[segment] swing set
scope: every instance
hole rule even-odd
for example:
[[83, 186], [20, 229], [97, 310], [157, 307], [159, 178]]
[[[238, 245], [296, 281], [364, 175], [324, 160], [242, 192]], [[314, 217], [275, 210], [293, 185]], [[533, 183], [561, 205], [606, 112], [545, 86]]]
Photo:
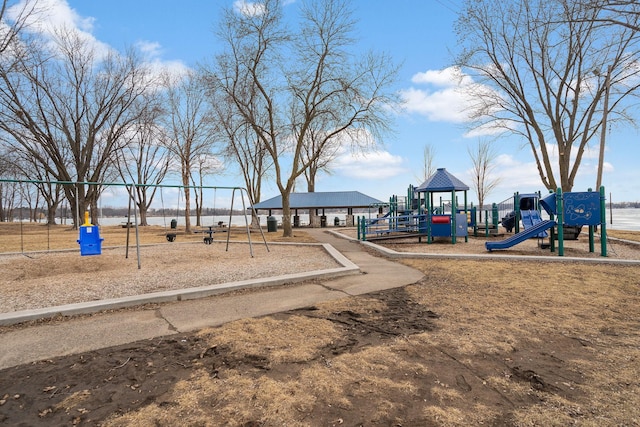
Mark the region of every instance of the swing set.
[[[80, 245], [81, 255], [101, 255], [100, 245], [104, 239], [99, 238], [99, 226], [88, 223], [87, 212], [83, 212], [86, 221], [83, 225], [78, 203], [77, 191], [80, 185], [93, 185], [107, 187], [125, 187], [128, 195], [128, 209], [126, 227], [126, 245], [125, 258], [129, 258], [129, 253], [131, 234], [131, 229], [135, 229], [135, 233], [138, 268], [141, 269], [140, 243], [138, 213], [138, 198], [136, 188], [141, 187], [161, 187], [161, 201], [163, 205], [163, 219], [165, 217], [162, 187], [171, 187], [178, 188], [178, 202], [176, 218], [171, 220], [171, 231], [166, 231], [166, 239], [170, 242], [175, 241], [177, 235], [176, 230], [179, 216], [180, 190], [187, 191], [192, 188], [210, 189], [214, 190], [214, 214], [217, 194], [217, 190], [227, 190], [232, 192], [230, 213], [228, 225], [232, 224], [235, 199], [237, 191], [241, 200], [245, 226], [249, 245], [250, 257], [254, 257], [250, 226], [244, 196], [248, 197], [247, 189], [240, 187], [228, 187], [206, 186], [201, 187], [169, 185], [87, 182], [28, 180], [0, 179], [0, 183], [63, 185], [76, 187], [76, 195], [75, 218], [74, 223], [78, 229], [79, 236], [77, 241]], [[225, 226], [219, 222], [217, 228], [213, 225], [209, 227], [209, 231], [203, 230], [208, 236], [203, 239], [206, 244], [211, 244], [213, 240], [213, 234]], [[24, 238], [22, 210], [23, 201], [21, 196], [20, 207], [20, 244], [21, 252], [26, 256], [24, 249]], [[258, 224], [259, 230], [267, 252], [270, 252], [262, 227]], [[227, 231], [226, 248], [228, 252], [230, 240], [229, 228]], [[47, 251], [50, 250], [49, 239], [49, 224], [47, 224]], [[252, 215], [258, 216], [251, 205]], [[133, 208], [134, 222], [131, 222]], [[86, 227], [91, 227], [91, 233]], [[85, 249], [90, 249], [88, 253]]]
[[[179, 217], [180, 190], [187, 191], [192, 188], [209, 189], [214, 189], [214, 223], [215, 221], [215, 213], [217, 190], [227, 190], [232, 191], [231, 203], [228, 224], [232, 225], [234, 205], [237, 190], [241, 200], [246, 232], [249, 245], [250, 257], [254, 257], [250, 226], [250, 222], [247, 215], [247, 210], [243, 193], [248, 195], [247, 190], [241, 187], [228, 187], [206, 186], [199, 187], [189, 186], [146, 184], [125, 184], [128, 190], [129, 197], [128, 216], [127, 221], [130, 221], [132, 206], [138, 206], [136, 187], [160, 187], [161, 203], [162, 207], [163, 221], [167, 242], [175, 242], [177, 235], [176, 231]], [[176, 212], [176, 218], [172, 219], [170, 225], [171, 231], [167, 231], [163, 191], [163, 187], [178, 188], [178, 200]], [[208, 230], [203, 230], [197, 231], [208, 235], [203, 240], [205, 244], [209, 244], [213, 243], [213, 233], [221, 231], [227, 232], [226, 245], [225, 251], [228, 251], [230, 240], [230, 229], [222, 230], [224, 227], [223, 221], [219, 221], [217, 225], [208, 226]], [[133, 209], [135, 228], [137, 256], [138, 256], [138, 269], [141, 268], [137, 209]], [[257, 225], [267, 252], [269, 252], [269, 248], [262, 227]], [[130, 235], [130, 228], [127, 228], [126, 245], [126, 249], [125, 258], [128, 258]], [[251, 208], [253, 217], [257, 215], [252, 205]]]

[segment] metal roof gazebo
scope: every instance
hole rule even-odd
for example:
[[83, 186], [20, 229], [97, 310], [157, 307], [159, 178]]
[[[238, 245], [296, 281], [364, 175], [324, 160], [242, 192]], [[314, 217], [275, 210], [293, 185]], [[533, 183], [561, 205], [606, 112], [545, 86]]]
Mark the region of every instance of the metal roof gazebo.
[[[367, 208], [382, 204], [383, 202], [374, 198], [357, 191], [337, 191], [335, 192], [322, 192], [290, 193], [290, 207], [294, 212], [294, 226], [299, 226], [295, 219], [298, 217], [298, 210], [315, 210], [317, 214], [321, 209], [322, 215], [326, 220], [324, 209], [347, 209], [347, 225], [353, 226], [353, 209], [362, 208]], [[261, 211], [268, 210], [270, 217], [273, 210], [278, 210], [282, 209], [282, 197], [279, 195], [270, 199], [255, 204], [253, 207], [256, 211]], [[351, 218], [351, 224], [349, 224], [349, 218]]]

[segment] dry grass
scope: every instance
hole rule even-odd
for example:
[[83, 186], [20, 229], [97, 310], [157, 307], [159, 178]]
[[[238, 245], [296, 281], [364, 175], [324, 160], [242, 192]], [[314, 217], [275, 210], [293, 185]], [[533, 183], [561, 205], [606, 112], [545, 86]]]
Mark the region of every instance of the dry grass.
[[[425, 280], [402, 289], [323, 303], [308, 310], [239, 321], [201, 331], [198, 335], [217, 356], [213, 361], [203, 357], [193, 360], [195, 368], [188, 380], [177, 382], [166, 395], [134, 411], [115, 414], [103, 425], [116, 426], [141, 425], [263, 426], [416, 425], [460, 426], [477, 425], [550, 426], [640, 426], [640, 330], [640, 283], [638, 266], [499, 260], [470, 261], [409, 259], [402, 262], [425, 273]], [[419, 309], [437, 313], [433, 328], [392, 335], [385, 332]], [[407, 295], [397, 318], [387, 316], [398, 294]], [[347, 324], [340, 315], [347, 313], [353, 321]]]
[[[215, 376], [205, 368], [194, 374], [190, 380], [177, 384], [168, 400], [175, 404], [162, 407], [154, 403], [137, 412], [114, 418], [106, 425], [154, 424], [231, 425], [326, 425], [419, 425], [462, 426], [473, 425], [562, 426], [566, 425], [601, 426], [638, 425], [640, 421], [640, 354], [638, 324], [640, 317], [640, 292], [636, 267], [497, 261], [408, 260], [404, 262], [426, 273], [424, 282], [406, 287], [411, 300], [440, 314], [435, 330], [399, 337], [331, 356], [321, 350], [345, 339], [345, 329], [326, 320], [347, 309], [357, 318], [380, 322], [385, 311], [385, 298], [379, 295], [345, 299], [318, 305], [310, 318], [297, 313], [287, 317], [243, 320], [199, 333], [211, 346], [231, 348], [236, 362], [230, 361], [226, 369]], [[516, 373], [529, 371], [544, 389]], [[242, 362], [259, 360], [261, 368], [248, 370]], [[467, 386], [461, 388], [460, 377]]]
[[620, 239], [623, 239], [633, 241], [640, 242], [640, 231], [613, 230], [607, 230], [607, 232], [608, 236]]

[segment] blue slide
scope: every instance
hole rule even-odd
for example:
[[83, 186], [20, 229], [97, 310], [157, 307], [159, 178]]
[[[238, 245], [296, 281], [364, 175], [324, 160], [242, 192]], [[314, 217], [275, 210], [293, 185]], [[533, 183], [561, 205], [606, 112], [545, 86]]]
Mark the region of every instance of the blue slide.
[[[529, 229], [542, 221], [539, 211], [535, 210], [521, 210], [521, 218], [523, 226], [525, 230]], [[537, 237], [543, 238], [548, 236], [547, 232], [543, 230]]]
[[539, 222], [531, 227], [524, 230], [502, 241], [494, 242], [485, 242], [485, 246], [488, 251], [499, 249], [507, 249], [528, 239], [534, 237], [543, 232], [555, 226], [556, 222], [553, 220], [545, 220]]
[[384, 216], [377, 218], [371, 219], [370, 222], [371, 225], [376, 224], [379, 222], [377, 221], [383, 220], [390, 216], [391, 214], [391, 210], [384, 215]]

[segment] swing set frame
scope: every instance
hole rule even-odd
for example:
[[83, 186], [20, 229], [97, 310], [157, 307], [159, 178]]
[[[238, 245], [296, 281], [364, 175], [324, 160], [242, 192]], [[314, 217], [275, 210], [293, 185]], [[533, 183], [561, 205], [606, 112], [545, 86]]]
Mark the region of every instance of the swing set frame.
[[[199, 186], [168, 185], [158, 184], [125, 184], [128, 190], [129, 197], [128, 220], [131, 218], [131, 204], [138, 205], [136, 187], [143, 187], [179, 188], [186, 192], [193, 188], [204, 189], [213, 189], [217, 194], [217, 190], [228, 190], [232, 191], [231, 205], [229, 213], [229, 225], [232, 221], [235, 196], [237, 190], [240, 194], [240, 198], [242, 202], [243, 214], [245, 221], [245, 228], [249, 245], [250, 256], [254, 258], [253, 247], [251, 237], [250, 222], [247, 216], [247, 210], [243, 194], [246, 194], [248, 199], [248, 193], [246, 189], [242, 187]], [[136, 249], [138, 261], [138, 269], [141, 269], [140, 253], [139, 230], [137, 214], [138, 210], [134, 208], [134, 214], [136, 241]], [[262, 227], [257, 225], [267, 252], [269, 252], [269, 248]], [[130, 234], [130, 228], [127, 229], [125, 258], [128, 258]], [[227, 232], [226, 246], [224, 251], [228, 251], [230, 240], [230, 232]], [[252, 214], [257, 215], [252, 205], [251, 207]]]
[[[125, 258], [129, 258], [130, 238], [131, 227], [135, 229], [135, 240], [138, 269], [141, 269], [141, 261], [137, 193], [136, 188], [143, 187], [178, 188], [184, 192], [194, 188], [205, 189], [213, 189], [216, 195], [218, 190], [226, 190], [232, 192], [231, 203], [229, 214], [229, 226], [232, 222], [234, 205], [237, 191], [241, 200], [245, 225], [249, 247], [250, 257], [254, 257], [250, 226], [250, 222], [248, 218], [244, 195], [248, 198], [248, 191], [243, 187], [215, 186], [192, 186], [157, 184], [108, 183], [104, 182], [67, 181], [22, 180], [7, 179], [0, 179], [0, 183], [37, 184], [51, 184], [75, 186], [77, 194], [77, 188], [81, 185], [97, 185], [105, 187], [125, 187], [128, 197], [128, 204], [127, 225], [130, 221], [133, 208], [133, 214], [135, 227], [127, 226]], [[83, 213], [79, 212], [78, 200], [76, 196], [75, 216], [74, 223], [79, 232], [82, 221], [81, 217]], [[270, 252], [264, 233], [260, 224], [257, 225], [267, 252]], [[227, 232], [226, 246], [225, 250], [228, 251], [230, 240], [230, 233]], [[252, 205], [251, 205], [252, 216], [258, 216]], [[22, 240], [22, 226], [21, 229], [21, 242]]]

